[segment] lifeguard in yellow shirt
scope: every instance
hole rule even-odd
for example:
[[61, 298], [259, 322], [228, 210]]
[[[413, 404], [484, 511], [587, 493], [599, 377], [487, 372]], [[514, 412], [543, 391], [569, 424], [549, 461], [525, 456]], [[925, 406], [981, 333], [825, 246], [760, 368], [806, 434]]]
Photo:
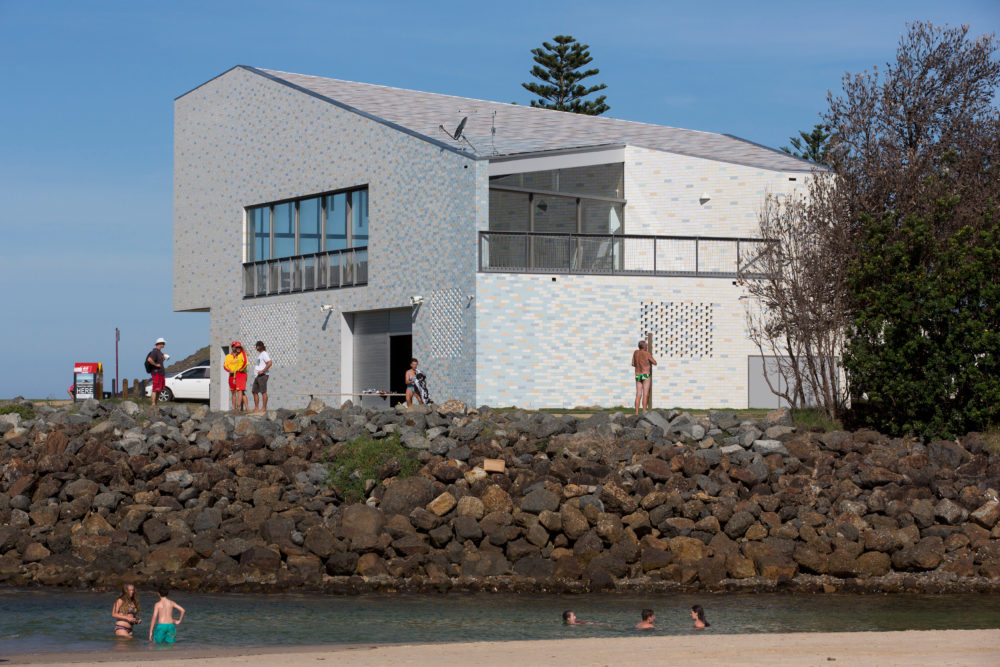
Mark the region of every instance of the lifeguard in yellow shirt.
[[225, 356], [224, 367], [229, 374], [229, 385], [231, 392], [232, 410], [245, 410], [249, 407], [245, 393], [247, 377], [248, 358], [239, 341], [232, 341], [230, 347], [230, 353]]

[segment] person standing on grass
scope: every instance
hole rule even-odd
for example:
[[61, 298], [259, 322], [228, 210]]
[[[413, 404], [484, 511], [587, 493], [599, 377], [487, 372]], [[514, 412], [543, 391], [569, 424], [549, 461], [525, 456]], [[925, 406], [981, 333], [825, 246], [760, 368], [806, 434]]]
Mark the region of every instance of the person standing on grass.
[[231, 392], [232, 411], [245, 410], [247, 406], [247, 399], [245, 395], [248, 363], [247, 356], [239, 341], [232, 341], [230, 345], [230, 352], [225, 358], [224, 367], [229, 375], [229, 385]]
[[[266, 347], [262, 341], [258, 340], [255, 345], [258, 355], [255, 367], [255, 377], [252, 387], [252, 392], [254, 400], [254, 412], [266, 412], [268, 403], [267, 384], [269, 376], [269, 370], [272, 365], [272, 361]], [[259, 395], [261, 395], [263, 403], [261, 408], [258, 407]]]
[[166, 358], [162, 350], [167, 342], [161, 337], [157, 339], [153, 349], [148, 355], [145, 363], [147, 372], [151, 374], [151, 396], [152, 406], [156, 408], [159, 394], [165, 387], [165, 374], [164, 367]]
[[635, 414], [639, 414], [640, 408], [647, 410], [650, 409], [650, 401], [652, 366], [657, 365], [656, 361], [648, 351], [646, 341], [639, 340], [638, 349], [634, 351], [631, 364], [634, 369], [636, 386], [635, 405]]
[[[185, 609], [168, 598], [169, 591], [165, 588], [161, 588], [158, 592], [160, 597], [159, 601], [155, 604], [153, 615], [150, 625], [149, 640], [158, 643], [173, 644], [176, 640], [176, 626], [182, 622], [185, 614]], [[173, 612], [176, 608], [180, 615], [176, 621], [173, 620]]]

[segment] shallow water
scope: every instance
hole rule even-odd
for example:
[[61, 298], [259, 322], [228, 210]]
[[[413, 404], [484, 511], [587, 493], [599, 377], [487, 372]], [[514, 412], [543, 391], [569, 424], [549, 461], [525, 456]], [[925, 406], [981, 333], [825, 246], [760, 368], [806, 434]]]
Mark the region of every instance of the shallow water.
[[[637, 636], [634, 626], [643, 607], [655, 609], [657, 630], [640, 634], [680, 635], [694, 632], [688, 610], [692, 604], [703, 604], [714, 633], [830, 632], [953, 629], [988, 629], [1000, 627], [1000, 595], [889, 596], [736, 594], [718, 595], [631, 595], [597, 594], [562, 596], [459, 594], [439, 596], [387, 595], [362, 596], [201, 594], [179, 592], [171, 597], [188, 611], [183, 624], [178, 627], [177, 647], [206, 648], [288, 646], [335, 644], [551, 639], [573, 637]], [[156, 650], [148, 644], [148, 621], [157, 596], [150, 591], [139, 591], [145, 623], [137, 627], [135, 640], [115, 640], [110, 613], [115, 593], [0, 589], [0, 655], [54, 651]], [[560, 622], [564, 609], [573, 609], [579, 619], [603, 624], [567, 627]]]

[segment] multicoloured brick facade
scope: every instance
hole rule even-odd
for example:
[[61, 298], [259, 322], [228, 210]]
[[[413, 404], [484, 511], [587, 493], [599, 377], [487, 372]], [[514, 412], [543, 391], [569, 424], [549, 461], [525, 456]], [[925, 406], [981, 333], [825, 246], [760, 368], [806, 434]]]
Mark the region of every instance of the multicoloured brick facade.
[[[269, 389], [272, 407], [301, 406], [312, 393], [337, 403], [352, 390], [350, 314], [389, 309], [405, 311], [411, 319], [414, 353], [431, 380], [435, 401], [454, 397], [474, 405], [541, 407], [629, 404], [634, 390], [628, 363], [636, 342], [651, 326], [662, 348], [654, 386], [655, 404], [687, 407], [746, 406], [747, 356], [756, 352], [747, 341], [740, 292], [731, 279], [478, 272], [478, 233], [489, 229], [489, 156], [457, 150], [246, 68], [235, 68], [180, 97], [175, 103], [174, 308], [178, 311], [209, 311], [212, 367], [222, 368], [223, 347], [236, 338], [249, 345], [259, 338], [268, 344], [274, 363]], [[370, 226], [368, 284], [361, 286], [245, 299], [242, 281], [246, 206], [367, 185]], [[757, 211], [766, 192], [796, 187], [807, 174], [806, 168], [788, 172], [624, 145], [625, 234], [755, 236]], [[227, 389], [213, 373], [212, 407], [227, 406]], [[424, 296], [423, 306], [411, 308], [412, 295]]]

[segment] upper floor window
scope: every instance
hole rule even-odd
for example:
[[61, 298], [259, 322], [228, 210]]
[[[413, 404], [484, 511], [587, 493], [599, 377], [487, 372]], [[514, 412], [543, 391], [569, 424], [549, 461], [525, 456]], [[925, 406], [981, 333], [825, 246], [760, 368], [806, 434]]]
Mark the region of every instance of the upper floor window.
[[520, 231], [553, 234], [620, 234], [624, 232], [624, 163], [610, 163], [588, 166], [509, 174], [490, 177], [489, 230], [494, 231]]
[[243, 269], [245, 298], [285, 293], [367, 285], [369, 228], [368, 188], [363, 187], [247, 207], [245, 258]]
[[247, 232], [246, 263], [347, 249], [367, 247], [369, 238], [368, 221], [368, 188], [363, 187], [355, 189], [254, 206], [247, 208]]

